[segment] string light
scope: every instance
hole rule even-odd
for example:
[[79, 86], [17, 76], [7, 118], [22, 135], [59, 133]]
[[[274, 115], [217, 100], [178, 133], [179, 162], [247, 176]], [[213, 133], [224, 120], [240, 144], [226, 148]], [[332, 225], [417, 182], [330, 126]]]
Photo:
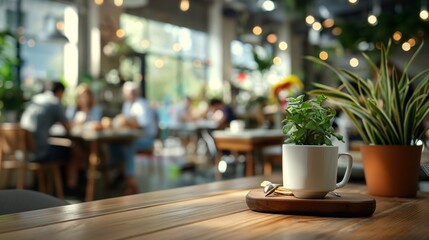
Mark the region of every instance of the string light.
[[378, 21], [377, 17], [375, 15], [371, 14], [372, 15], [369, 15], [367, 20], [369, 24], [373, 26], [377, 25]]
[[278, 41], [276, 40], [278, 39], [276, 34], [272, 33], [268, 35], [267, 36], [266, 38], [267, 42], [268, 42], [272, 44], [273, 44]]
[[429, 14], [428, 10], [424, 9], [425, 10], [421, 10], [419, 15], [422, 20], [427, 21], [429, 18]]
[[355, 68], [359, 66], [359, 60], [356, 58], [354, 57], [350, 59], [349, 63], [351, 67]]
[[407, 42], [409, 43], [411, 47], [414, 47], [416, 44], [416, 39], [412, 38], [410, 38]]
[[347, 1], [351, 4], [357, 4], [358, 2], [358, 0], [349, 0]]
[[112, 42], [110, 42], [104, 46], [103, 49], [103, 53], [107, 56], [113, 56], [113, 55], [115, 52], [116, 46], [117, 45]]
[[28, 47], [32, 48], [33, 47], [37, 44], [36, 43], [34, 39], [29, 39], [27, 42]]
[[319, 54], [319, 58], [324, 61], [325, 61], [329, 58], [329, 54], [325, 51], [321, 51]]
[[279, 43], [279, 49], [283, 51], [285, 51], [288, 47], [288, 46], [287, 42], [283, 41]]
[[118, 7], [121, 7], [123, 4], [123, 0], [114, 0], [114, 5]]
[[188, 11], [190, 7], [190, 5], [189, 0], [181, 0], [180, 5], [180, 10], [184, 12]]
[[379, 0], [372, 0], [373, 2], [371, 13], [368, 17], [367, 20], [370, 25], [374, 26], [378, 24], [378, 16], [379, 16], [381, 12], [381, 8]]
[[155, 67], [159, 69], [163, 68], [165, 65], [165, 61], [163, 59], [159, 58], [160, 59], [156, 59], [154, 63]]
[[20, 44], [25, 44], [26, 40], [24, 36], [20, 36], [18, 40]]
[[261, 35], [262, 33], [262, 28], [259, 26], [254, 26], [252, 30], [253, 34], [257, 36]]
[[338, 27], [336, 27], [332, 29], [332, 34], [336, 36], [337, 36], [341, 35], [342, 31], [342, 28]]
[[395, 33], [394, 31], [393, 37], [392, 37], [394, 41], [399, 42], [400, 41], [402, 37], [402, 33], [400, 31], [396, 31]]
[[177, 43], [173, 44], [173, 50], [176, 52], [178, 52], [182, 50], [182, 47], [180, 43]]
[[56, 29], [61, 30], [59, 31], [64, 30], [64, 22], [62, 20], [58, 20], [56, 23]]
[[146, 39], [145, 39], [143, 40], [142, 40], [140, 44], [142, 48], [146, 49], [147, 48], [150, 46], [150, 41]]
[[305, 20], [308, 25], [312, 25], [315, 21], [315, 19], [312, 15], [308, 15]]
[[317, 21], [312, 24], [312, 29], [316, 31], [320, 31], [322, 28], [322, 26], [320, 22]]
[[424, 20], [422, 21], [427, 21], [429, 18], [429, 14], [427, 6], [427, 2], [423, 0], [421, 2], [421, 7], [419, 15], [420, 19]]
[[282, 62], [280, 57], [277, 56], [273, 58], [273, 64], [278, 65], [282, 64], [280, 63]]
[[102, 5], [104, 2], [104, 0], [94, 0], [94, 3], [97, 5]]
[[325, 28], [329, 28], [333, 27], [335, 23], [334, 19], [330, 18], [326, 19], [323, 21], [323, 27]]
[[122, 38], [125, 37], [125, 31], [122, 29], [120, 28], [116, 30], [116, 35], [118, 38]]
[[408, 51], [412, 48], [411, 47], [410, 43], [406, 42], [405, 41], [402, 45], [403, 52], [404, 51]]
[[276, 7], [274, 2], [270, 0], [264, 0], [261, 5], [262, 10], [267, 11], [273, 11]]

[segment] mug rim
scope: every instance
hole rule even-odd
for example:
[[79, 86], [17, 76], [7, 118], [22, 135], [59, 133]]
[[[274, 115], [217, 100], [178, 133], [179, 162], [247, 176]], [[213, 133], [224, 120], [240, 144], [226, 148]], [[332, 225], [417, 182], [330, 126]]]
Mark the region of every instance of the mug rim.
[[310, 148], [338, 148], [339, 146], [323, 145], [304, 145], [288, 144], [282, 144], [282, 146], [291, 147], [296, 147], [305, 148], [303, 147]]

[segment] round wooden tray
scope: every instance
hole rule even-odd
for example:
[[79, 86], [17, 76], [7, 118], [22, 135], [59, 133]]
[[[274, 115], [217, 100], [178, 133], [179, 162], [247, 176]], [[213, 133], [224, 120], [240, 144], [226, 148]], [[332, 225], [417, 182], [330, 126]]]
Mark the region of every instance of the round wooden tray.
[[266, 197], [262, 189], [255, 189], [250, 191], [246, 196], [246, 202], [249, 208], [254, 211], [269, 213], [279, 213], [286, 214], [307, 215], [340, 217], [360, 217], [371, 216], [375, 210], [376, 206], [376, 202], [374, 198], [366, 195], [351, 193], [341, 193], [341, 197], [337, 197], [329, 194], [323, 199], [300, 199], [293, 196], [287, 196], [278, 194], [274, 194]]

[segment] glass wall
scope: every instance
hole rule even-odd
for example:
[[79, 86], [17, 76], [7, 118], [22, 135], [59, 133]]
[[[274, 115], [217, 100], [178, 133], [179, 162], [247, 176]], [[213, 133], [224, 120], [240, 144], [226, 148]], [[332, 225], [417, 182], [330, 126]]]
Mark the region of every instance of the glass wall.
[[206, 33], [186, 28], [142, 18], [127, 14], [121, 14], [121, 27], [126, 31], [126, 42], [136, 53], [145, 54], [145, 61], [146, 97], [153, 102], [159, 102], [164, 101], [166, 97], [173, 102], [177, 102], [187, 96], [198, 98], [204, 87], [206, 79], [207, 59], [207, 47], [208, 38]]
[[[77, 47], [78, 31], [78, 20], [76, 6], [55, 1], [35, 0], [0, 0], [0, 33], [2, 37], [7, 35], [7, 43], [0, 40], [0, 110], [18, 111], [22, 110], [24, 100], [41, 91], [46, 81], [55, 79], [62, 80], [69, 85], [73, 85], [77, 82], [78, 70], [78, 51]], [[2, 60], [6, 53], [8, 58], [7, 63]], [[0, 118], [3, 118], [2, 111], [0, 111]]]
[[[65, 62], [64, 57], [67, 46], [72, 43], [74, 46], [74, 50], [77, 54], [77, 12], [73, 6], [58, 2], [37, 0], [22, 0], [20, 8], [22, 28], [21, 30], [22, 36], [19, 40], [20, 44], [21, 79], [25, 85], [28, 80], [27, 86], [38, 79], [48, 80], [51, 79], [61, 79], [65, 77]], [[9, 31], [16, 36], [16, 31], [18, 23], [18, 6], [16, 0], [0, 0], [0, 31]], [[65, 38], [66, 27], [71, 30], [75, 27], [75, 32], [68, 34]], [[66, 68], [77, 67], [77, 63], [72, 66], [68, 65]], [[77, 55], [75, 54], [75, 58], [73, 61], [77, 62]], [[74, 78], [77, 74], [77, 68], [75, 70]]]

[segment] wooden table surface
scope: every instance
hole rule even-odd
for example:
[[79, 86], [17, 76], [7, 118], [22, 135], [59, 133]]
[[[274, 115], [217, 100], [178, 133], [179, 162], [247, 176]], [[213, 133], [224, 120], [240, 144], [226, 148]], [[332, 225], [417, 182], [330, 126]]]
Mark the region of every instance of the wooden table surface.
[[[429, 193], [419, 193], [417, 198], [409, 199], [376, 197], [377, 204], [375, 212], [371, 217], [359, 218], [342, 218], [259, 213], [249, 210], [244, 199], [250, 189], [258, 188], [263, 179], [279, 183], [281, 176], [275, 176], [268, 179], [258, 176], [161, 191], [108, 199], [46, 209], [0, 216], [0, 239], [157, 239], [392, 239], [429, 239]], [[365, 185], [350, 184], [337, 192], [365, 193]]]

